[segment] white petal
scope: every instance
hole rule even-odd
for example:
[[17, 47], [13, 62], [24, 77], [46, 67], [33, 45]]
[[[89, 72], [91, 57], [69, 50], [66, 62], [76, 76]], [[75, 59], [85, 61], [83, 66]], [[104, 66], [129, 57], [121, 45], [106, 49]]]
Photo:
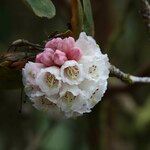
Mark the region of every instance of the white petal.
[[90, 98], [89, 100], [89, 104], [90, 108], [92, 108], [100, 101], [101, 101], [102, 98], [107, 88], [107, 81], [100, 81], [95, 88], [94, 90], [93, 88], [93, 94]]
[[84, 94], [84, 96], [85, 94], [88, 99], [92, 96], [93, 92], [95, 89], [98, 83], [99, 82], [97, 82], [90, 80], [86, 80], [88, 79], [85, 80], [79, 85], [78, 86], [82, 91]]
[[91, 111], [89, 106], [87, 96], [82, 93], [81, 93], [74, 102], [71, 109], [72, 109], [73, 112], [76, 112], [82, 115], [84, 113], [89, 113]]
[[56, 106], [57, 105], [53, 103], [47, 99], [43, 96], [44, 97], [38, 97], [35, 99], [34, 100], [33, 106], [37, 109], [48, 113], [49, 114], [54, 117], [62, 117], [63, 116], [63, 112], [61, 112], [61, 110]]
[[107, 55], [101, 55], [101, 57], [99, 57], [99, 58], [95, 56], [96, 57], [88, 56], [83, 56], [81, 60], [78, 63], [82, 64], [83, 66], [84, 71], [86, 75], [86, 79], [90, 79], [91, 80], [96, 81], [100, 79], [107, 79], [109, 74], [109, 66], [110, 66], [109, 64]]
[[28, 64], [27, 62], [25, 66], [22, 70], [23, 80], [23, 84], [26, 85], [27, 84], [31, 84], [35, 85], [35, 78], [36, 78], [39, 71], [43, 68], [44, 68], [43, 64], [39, 63], [28, 62]]
[[101, 99], [107, 88], [107, 80], [100, 80], [96, 82], [90, 80], [86, 80], [82, 82], [79, 86], [79, 87], [86, 96], [88, 100], [88, 103], [89, 109], [93, 108]]
[[37, 85], [40, 87], [41, 91], [43, 91], [48, 97], [52, 95], [57, 94], [59, 91], [60, 86], [61, 88], [61, 84], [60, 71], [58, 67], [52, 66], [53, 67], [44, 68], [46, 69], [41, 69], [41, 70], [37, 76], [36, 81]]
[[72, 60], [70, 61], [66, 61], [61, 67], [61, 77], [63, 82], [66, 83], [70, 84], [71, 85], [76, 84], [76, 85], [80, 83], [84, 80], [84, 76], [82, 64], [78, 64], [76, 61]]
[[67, 84], [63, 84], [61, 88], [59, 94], [60, 94], [60, 98], [61, 97], [68, 91], [72, 93], [73, 93], [74, 96], [78, 96], [76, 95], [80, 94], [80, 88], [79, 90], [78, 86], [74, 85], [71, 86]]
[[30, 85], [26, 85], [24, 88], [24, 90], [27, 96], [31, 99], [35, 98], [36, 97], [43, 96], [44, 94], [39, 88], [38, 86]]
[[50, 101], [56, 104], [57, 104], [60, 96], [58, 95], [60, 94], [54, 94], [56, 95], [46, 96], [48, 95], [44, 96]]
[[71, 111], [71, 108], [74, 101], [79, 94], [80, 94], [81, 90], [75, 85], [73, 85], [63, 84], [63, 85], [60, 91], [60, 97], [58, 102], [58, 106], [64, 111], [67, 112]]
[[89, 112], [90, 112], [90, 110], [88, 104], [87, 98], [78, 87], [79, 86], [68, 85], [64, 84], [60, 92], [60, 99], [58, 105], [66, 115], [67, 117], [71, 117], [71, 116], [73, 117], [78, 116], [84, 113]]
[[81, 32], [78, 40], [76, 41], [75, 46], [81, 49], [84, 55], [84, 56], [88, 56], [95, 55], [93, 56], [100, 55], [101, 53], [99, 46], [100, 45], [97, 45], [95, 41], [91, 36], [87, 36], [85, 32]]
[[83, 114], [80, 114], [76, 112], [72, 112], [74, 111], [70, 112], [65, 112], [65, 117], [68, 118], [75, 118], [82, 115]]

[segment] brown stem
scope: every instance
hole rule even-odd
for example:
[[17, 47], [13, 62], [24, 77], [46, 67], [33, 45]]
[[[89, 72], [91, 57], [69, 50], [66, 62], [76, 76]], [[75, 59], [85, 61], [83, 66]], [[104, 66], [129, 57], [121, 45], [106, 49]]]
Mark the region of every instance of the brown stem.
[[16, 50], [17, 47], [21, 47], [24, 46], [34, 48], [35, 50], [39, 50], [39, 51], [43, 50], [43, 47], [41, 45], [32, 43], [26, 40], [22, 39], [17, 39], [19, 40], [14, 40], [16, 41], [12, 42], [8, 49], [8, 52], [13, 46]]

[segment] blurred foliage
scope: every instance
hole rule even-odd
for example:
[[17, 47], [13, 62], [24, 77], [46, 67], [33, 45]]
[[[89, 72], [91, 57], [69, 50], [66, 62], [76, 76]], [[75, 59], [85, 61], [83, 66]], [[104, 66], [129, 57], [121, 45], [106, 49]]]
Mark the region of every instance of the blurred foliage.
[[94, 36], [94, 22], [92, 12], [91, 4], [90, 0], [83, 0], [83, 4], [84, 14], [84, 31], [89, 35]]
[[54, 17], [56, 12], [55, 11], [55, 7], [52, 2], [51, 0], [26, 0], [27, 3], [28, 1], [28, 3], [33, 10], [36, 15], [40, 17], [46, 17], [50, 19], [50, 18]]
[[[102, 101], [94, 108], [92, 112], [76, 119], [62, 120], [58, 120], [34, 109], [29, 102], [23, 103], [22, 113], [19, 114], [21, 95], [21, 90], [6, 90], [0, 91], [0, 116], [1, 120], [0, 127], [0, 150], [90, 150], [88, 149], [94, 150], [98, 149], [107, 150], [150, 150], [150, 100], [149, 85], [137, 85], [129, 87], [121, 91], [120, 89], [125, 85], [113, 77], [109, 83], [110, 90], [116, 87], [118, 92], [106, 93]], [[139, 12], [140, 8], [140, 3], [136, 0], [94, 0], [92, 1], [93, 14], [95, 26], [95, 36], [97, 41], [101, 47], [103, 52], [108, 53], [111, 62], [123, 70], [130, 73], [135, 74], [149, 64], [150, 48], [149, 36]], [[70, 21], [71, 15], [70, 5], [68, 0], [53, 0], [53, 2], [56, 7], [56, 16], [50, 20], [43, 18], [36, 17], [33, 13], [29, 11], [25, 5], [18, 0], [0, 0], [0, 50], [3, 51], [7, 49], [9, 44], [16, 39], [23, 38], [35, 43], [42, 43], [47, 39], [49, 34], [54, 31], [64, 31], [67, 29], [67, 25]], [[18, 84], [14, 82], [10, 82], [10, 84]], [[4, 86], [5, 83], [0, 83]], [[11, 75], [16, 77], [14, 74]]]

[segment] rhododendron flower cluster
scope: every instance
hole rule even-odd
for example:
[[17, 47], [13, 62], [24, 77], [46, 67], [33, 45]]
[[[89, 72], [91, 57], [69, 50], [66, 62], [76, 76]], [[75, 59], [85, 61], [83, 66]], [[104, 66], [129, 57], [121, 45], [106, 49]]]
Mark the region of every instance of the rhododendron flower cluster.
[[47, 42], [43, 52], [38, 54], [35, 62], [28, 62], [23, 69], [23, 82], [25, 87], [25, 91], [27, 95], [33, 104], [34, 107], [47, 112], [54, 116], [58, 116], [73, 117], [83, 115], [81, 114], [90, 112], [93, 107], [100, 101], [107, 88], [107, 81], [109, 74], [109, 64], [107, 55], [102, 54], [99, 47], [91, 36], [87, 36], [83, 31], [75, 42], [74, 38], [70, 37], [62, 39], [63, 38], [55, 38]]

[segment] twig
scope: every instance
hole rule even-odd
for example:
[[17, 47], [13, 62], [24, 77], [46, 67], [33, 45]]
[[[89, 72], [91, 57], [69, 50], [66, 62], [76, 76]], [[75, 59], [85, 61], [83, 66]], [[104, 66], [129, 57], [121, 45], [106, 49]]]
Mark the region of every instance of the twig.
[[110, 67], [110, 75], [118, 78], [125, 82], [130, 84], [137, 83], [150, 83], [150, 77], [139, 77], [128, 74], [123, 72], [119, 69], [116, 67], [112, 65]]
[[8, 52], [13, 46], [16, 50], [17, 47], [28, 46], [29, 46], [37, 50], [41, 50], [39, 51], [43, 50], [43, 47], [41, 45], [32, 43], [26, 40], [22, 39], [19, 39], [15, 41], [11, 43], [11, 44], [8, 49]]

